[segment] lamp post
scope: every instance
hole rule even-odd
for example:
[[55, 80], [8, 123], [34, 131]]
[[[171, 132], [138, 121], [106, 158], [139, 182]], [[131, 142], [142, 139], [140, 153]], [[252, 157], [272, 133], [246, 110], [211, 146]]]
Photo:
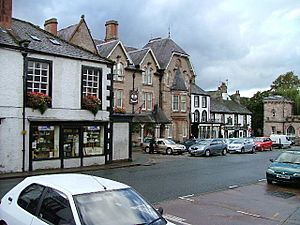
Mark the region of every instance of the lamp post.
[[26, 100], [26, 86], [27, 68], [27, 63], [28, 47], [30, 43], [30, 41], [28, 40], [22, 40], [21, 42], [20, 40], [21, 51], [23, 58], [23, 73], [22, 77], [23, 85], [23, 97], [22, 116], [22, 170], [24, 173], [25, 169], [25, 154], [26, 136], [25, 120], [26, 116], [25, 114]]

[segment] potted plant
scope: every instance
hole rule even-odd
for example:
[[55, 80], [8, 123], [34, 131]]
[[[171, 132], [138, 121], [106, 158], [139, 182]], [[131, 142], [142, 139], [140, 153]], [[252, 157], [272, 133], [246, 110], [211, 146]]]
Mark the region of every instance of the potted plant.
[[87, 95], [83, 97], [82, 102], [82, 108], [85, 109], [89, 110], [91, 112], [95, 115], [96, 115], [100, 108], [101, 104], [101, 100], [95, 96], [91, 95]]
[[127, 113], [126, 112], [126, 110], [124, 108], [120, 107], [115, 107], [114, 109], [114, 113], [123, 114]]
[[45, 112], [50, 105], [51, 103], [51, 97], [46, 94], [38, 92], [27, 92], [27, 98], [26, 100], [27, 106], [33, 109], [38, 109], [41, 113], [42, 114]]

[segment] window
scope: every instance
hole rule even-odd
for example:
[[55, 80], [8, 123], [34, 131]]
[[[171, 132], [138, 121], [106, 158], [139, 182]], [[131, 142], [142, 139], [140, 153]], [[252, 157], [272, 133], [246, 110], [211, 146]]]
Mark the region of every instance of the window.
[[228, 125], [232, 125], [232, 117], [230, 115], [227, 119], [227, 123]]
[[84, 126], [83, 129], [83, 154], [84, 156], [93, 155], [100, 155], [104, 154], [104, 127], [100, 126]]
[[197, 109], [194, 113], [194, 122], [198, 123], [200, 120], [199, 121], [200, 117], [200, 114], [198, 110]]
[[247, 126], [247, 115], [244, 115], [243, 118], [243, 125], [246, 126]]
[[183, 137], [187, 137], [188, 130], [187, 123], [186, 121], [183, 122], [182, 131], [182, 135]]
[[143, 92], [143, 102], [142, 109], [145, 110], [151, 111], [153, 108], [153, 93], [149, 92]]
[[234, 125], [238, 125], [238, 115], [236, 113], [234, 116]]
[[58, 148], [59, 144], [59, 127], [57, 126], [41, 125], [43, 126], [32, 126], [32, 140], [31, 145], [32, 155], [32, 159], [39, 159], [58, 158], [59, 156], [59, 152]]
[[202, 113], [201, 123], [202, 122], [207, 122], [207, 112], [204, 110]]
[[179, 96], [173, 95], [172, 98], [172, 110], [175, 111], [179, 111]]
[[27, 92], [37, 92], [45, 94], [51, 96], [50, 90], [51, 92], [52, 63], [49, 61], [28, 58], [27, 69], [27, 78], [26, 80]]
[[123, 106], [123, 100], [122, 102], [123, 96], [123, 90], [115, 90], [115, 97], [114, 95], [115, 99], [115, 105], [114, 103], [115, 107], [117, 107], [122, 108]]
[[197, 107], [195, 108], [199, 107], [199, 96], [194, 96], [194, 107]]
[[73, 128], [69, 127], [71, 128], [64, 128], [63, 131], [63, 146], [64, 158], [80, 157], [79, 156], [79, 128]]
[[272, 130], [271, 133], [274, 134], [275, 134], [276, 130], [276, 127], [274, 126], [272, 126], [271, 129]]
[[272, 109], [272, 117], [275, 117], [276, 116], [276, 112], [275, 109]]
[[202, 108], [206, 108], [207, 106], [207, 98], [208, 97], [204, 96], [202, 98]]
[[101, 88], [101, 84], [102, 70], [99, 68], [95, 68], [84, 66], [82, 68], [82, 92], [83, 96], [91, 95], [96, 97], [100, 99]]
[[114, 73], [113, 79], [116, 81], [124, 81], [124, 64], [121, 62], [117, 62], [113, 67], [113, 75]]
[[168, 88], [170, 85], [171, 75], [172, 77], [171, 71], [168, 71], [165, 78], [165, 83]]
[[60, 193], [51, 189], [49, 189], [45, 195], [45, 196], [41, 205], [40, 211], [39, 214], [39, 218], [47, 223], [54, 224], [66, 224], [75, 225], [75, 223], [70, 205], [68, 200], [67, 197]]
[[187, 99], [186, 95], [182, 95], [181, 98], [181, 112], [186, 112], [187, 106], [187, 104], [186, 99]]
[[28, 212], [32, 214], [36, 214], [36, 211], [42, 194], [44, 190], [44, 187], [40, 185], [36, 184], [31, 184], [31, 185], [25, 188], [21, 193], [18, 199], [17, 204], [22, 208]]
[[143, 80], [143, 84], [150, 85], [152, 85], [153, 69], [150, 66], [146, 66], [148, 67], [145, 67], [143, 72], [142, 74]]

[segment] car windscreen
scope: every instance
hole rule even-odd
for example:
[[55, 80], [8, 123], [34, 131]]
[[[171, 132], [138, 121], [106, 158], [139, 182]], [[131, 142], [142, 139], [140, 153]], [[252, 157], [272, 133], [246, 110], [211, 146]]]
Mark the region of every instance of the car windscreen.
[[240, 144], [244, 143], [244, 142], [240, 140], [236, 140], [230, 143], [233, 144]]
[[287, 163], [291, 163], [300, 164], [300, 154], [287, 152], [285, 152], [281, 154], [276, 158], [275, 162]]
[[264, 138], [255, 138], [254, 141], [257, 142], [263, 142], [264, 140]]
[[74, 196], [74, 200], [79, 213], [82, 224], [87, 225], [105, 225], [109, 224], [118, 225], [146, 224], [150, 223], [155, 220], [158, 221], [152, 224], [159, 225], [165, 225], [166, 221], [163, 219], [158, 219], [161, 217], [157, 211], [137, 194], [132, 188], [122, 189], [116, 190], [82, 194]]
[[173, 140], [167, 139], [165, 141], [166, 144], [173, 144], [171, 145], [176, 144]]

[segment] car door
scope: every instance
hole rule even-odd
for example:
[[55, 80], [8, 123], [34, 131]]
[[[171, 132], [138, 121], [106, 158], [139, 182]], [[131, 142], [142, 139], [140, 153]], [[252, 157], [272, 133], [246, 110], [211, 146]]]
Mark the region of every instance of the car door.
[[42, 200], [40, 208], [38, 212], [37, 217], [34, 218], [31, 225], [46, 225], [50, 224], [61, 225], [76, 225], [69, 201], [66, 195], [56, 190], [49, 188], [48, 188]]
[[[42, 186], [37, 184], [31, 184], [25, 188], [21, 192], [17, 199], [16, 198], [15, 200], [13, 196], [8, 196], [8, 200], [11, 202], [10, 204], [12, 208], [9, 209], [10, 213], [10, 215], [9, 220], [6, 221], [8, 225], [12, 224], [12, 225], [16, 224], [17, 225], [30, 225], [35, 216], [37, 212], [39, 202], [44, 191], [45, 187]], [[17, 195], [14, 196], [17, 197]]]
[[211, 152], [212, 154], [216, 154], [220, 152], [219, 148], [220, 150], [220, 142], [219, 144], [218, 140], [214, 139], [214, 141], [213, 139], [210, 145]]
[[163, 140], [158, 140], [157, 143], [157, 151], [163, 153], [165, 153], [165, 144]]

